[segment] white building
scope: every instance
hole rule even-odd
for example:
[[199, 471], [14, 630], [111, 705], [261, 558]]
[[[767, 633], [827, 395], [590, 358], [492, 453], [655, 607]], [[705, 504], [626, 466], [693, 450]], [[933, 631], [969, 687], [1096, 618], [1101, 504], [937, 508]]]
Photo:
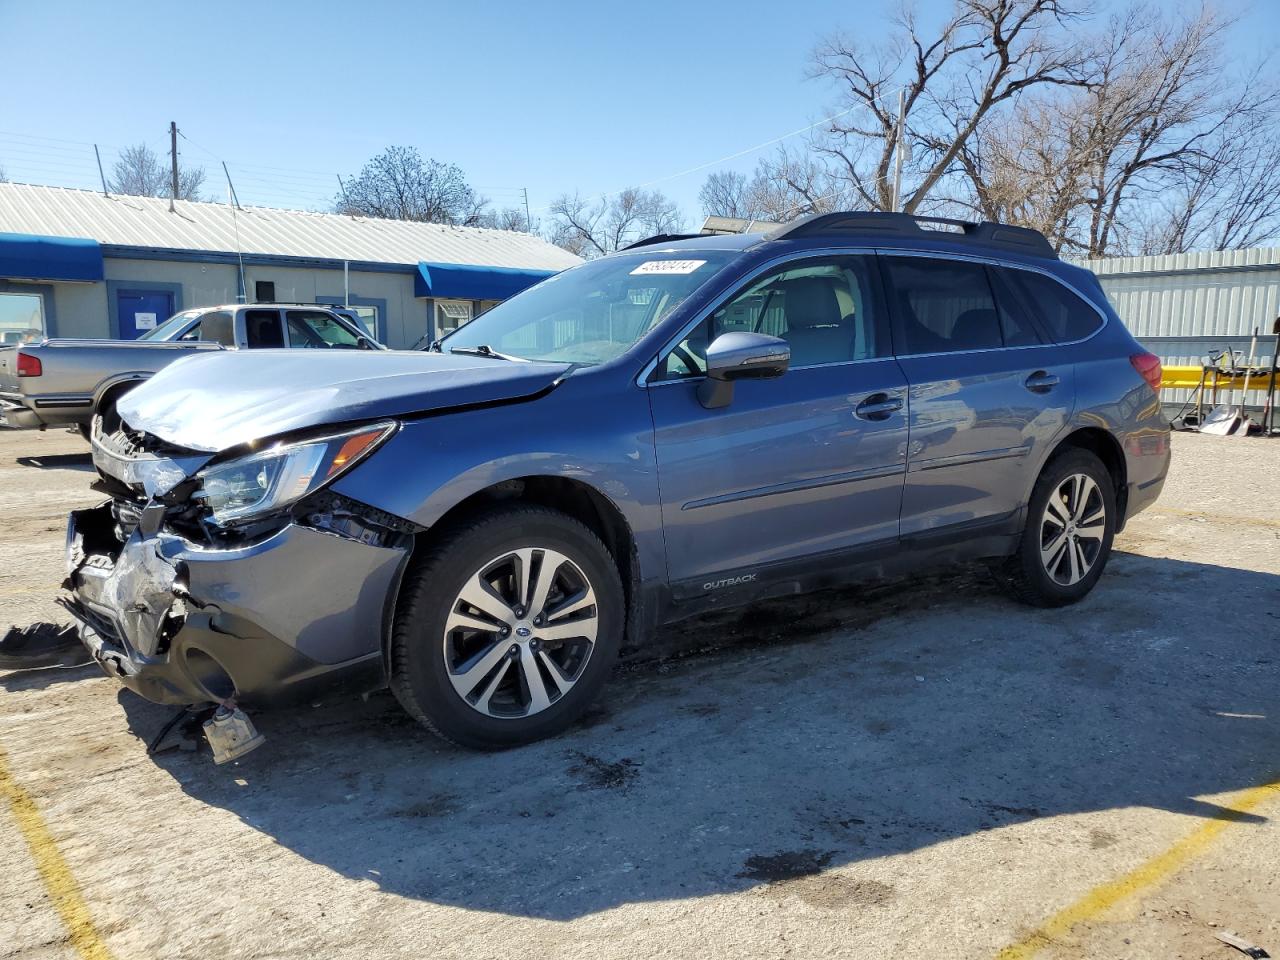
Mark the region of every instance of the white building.
[[14, 183], [0, 183], [0, 341], [14, 341], [36, 336], [133, 338], [179, 310], [240, 300], [348, 304], [358, 312], [374, 337], [393, 347], [409, 347], [425, 336], [436, 337], [536, 281], [580, 262], [579, 258], [535, 236], [516, 232], [452, 226], [202, 202], [168, 200]]

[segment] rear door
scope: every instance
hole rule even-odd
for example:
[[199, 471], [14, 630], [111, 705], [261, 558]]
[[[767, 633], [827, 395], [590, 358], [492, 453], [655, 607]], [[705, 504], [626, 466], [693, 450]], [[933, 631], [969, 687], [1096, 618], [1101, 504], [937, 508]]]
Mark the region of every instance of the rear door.
[[1043, 448], [1061, 431], [1071, 414], [1074, 400], [1073, 367], [1059, 359], [1033, 318], [1014, 302], [998, 301], [992, 282], [1000, 282], [982, 262], [888, 252], [881, 257], [893, 320], [895, 349], [909, 385], [909, 459], [902, 504], [901, 533], [904, 539], [973, 531], [1011, 532], [1020, 521], [1020, 510], [1035, 478], [1031, 474]]
[[[840, 554], [872, 544], [896, 545], [907, 435], [905, 378], [891, 354], [874, 256], [858, 255], [792, 260], [747, 283], [660, 361], [649, 384], [670, 576], [677, 600], [741, 582], [762, 581], [790, 562]], [[696, 395], [707, 344], [720, 333], [746, 329], [780, 336], [791, 343], [791, 368], [780, 379], [737, 382], [732, 403], [720, 409], [704, 409]]]

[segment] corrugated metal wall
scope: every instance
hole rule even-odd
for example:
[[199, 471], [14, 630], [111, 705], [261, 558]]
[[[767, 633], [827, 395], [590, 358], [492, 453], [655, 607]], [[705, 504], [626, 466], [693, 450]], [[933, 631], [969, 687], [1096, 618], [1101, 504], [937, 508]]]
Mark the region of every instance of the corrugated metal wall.
[[[1208, 353], [1230, 348], [1248, 354], [1252, 332], [1258, 329], [1258, 365], [1269, 364], [1274, 346], [1273, 325], [1280, 313], [1280, 247], [1243, 250], [1098, 260], [1079, 263], [1096, 273], [1111, 302], [1131, 332], [1168, 365], [1199, 365]], [[1165, 402], [1182, 403], [1189, 391], [1171, 391]], [[1261, 403], [1260, 396], [1251, 391], [1251, 403]]]

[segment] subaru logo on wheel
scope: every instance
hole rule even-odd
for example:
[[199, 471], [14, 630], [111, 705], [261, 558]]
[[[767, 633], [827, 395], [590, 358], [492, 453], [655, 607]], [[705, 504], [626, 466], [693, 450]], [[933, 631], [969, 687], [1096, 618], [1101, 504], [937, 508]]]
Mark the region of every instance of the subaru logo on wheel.
[[521, 626], [515, 630], [517, 636], [524, 638], [530, 637], [532, 632], [529, 627]]

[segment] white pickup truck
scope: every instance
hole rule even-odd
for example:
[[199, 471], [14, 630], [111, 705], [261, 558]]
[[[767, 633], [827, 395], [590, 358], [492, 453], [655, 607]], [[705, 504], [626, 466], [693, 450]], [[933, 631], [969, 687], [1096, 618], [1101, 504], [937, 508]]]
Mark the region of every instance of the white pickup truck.
[[233, 304], [182, 311], [137, 340], [55, 339], [0, 348], [0, 422], [15, 428], [76, 427], [87, 435], [93, 414], [109, 410], [123, 394], [175, 360], [203, 350], [290, 348], [386, 350], [363, 328], [353, 315], [339, 307], [309, 304]]

